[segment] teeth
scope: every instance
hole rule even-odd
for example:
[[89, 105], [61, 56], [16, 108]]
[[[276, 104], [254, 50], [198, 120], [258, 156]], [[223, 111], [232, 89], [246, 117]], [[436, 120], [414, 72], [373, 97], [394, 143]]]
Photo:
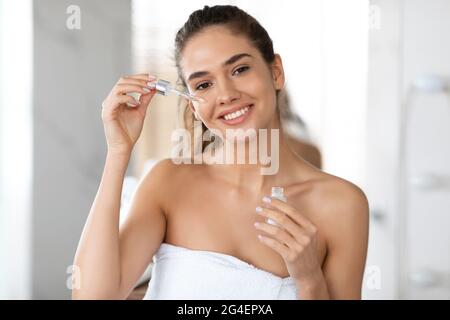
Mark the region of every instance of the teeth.
[[236, 118], [246, 113], [249, 109], [249, 107], [248, 106], [239, 110], [226, 115], [224, 117], [225, 120], [231, 120]]

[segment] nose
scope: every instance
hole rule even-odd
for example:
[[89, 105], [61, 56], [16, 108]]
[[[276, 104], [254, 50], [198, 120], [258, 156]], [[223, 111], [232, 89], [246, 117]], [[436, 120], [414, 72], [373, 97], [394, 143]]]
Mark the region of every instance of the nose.
[[240, 93], [235, 87], [231, 80], [224, 80], [219, 82], [217, 87], [218, 91], [217, 96], [217, 104], [220, 105], [225, 105], [233, 103], [234, 101], [239, 99], [240, 97]]

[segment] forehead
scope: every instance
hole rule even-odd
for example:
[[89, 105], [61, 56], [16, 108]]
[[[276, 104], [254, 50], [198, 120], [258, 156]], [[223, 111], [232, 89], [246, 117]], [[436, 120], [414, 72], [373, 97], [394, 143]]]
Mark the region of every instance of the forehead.
[[255, 57], [259, 57], [259, 52], [245, 35], [241, 34], [233, 34], [226, 26], [211, 26], [206, 28], [202, 31], [189, 39], [181, 55], [180, 64], [182, 68], [184, 75], [198, 71], [209, 71], [222, 65], [222, 63], [232, 56], [239, 53], [248, 53]]

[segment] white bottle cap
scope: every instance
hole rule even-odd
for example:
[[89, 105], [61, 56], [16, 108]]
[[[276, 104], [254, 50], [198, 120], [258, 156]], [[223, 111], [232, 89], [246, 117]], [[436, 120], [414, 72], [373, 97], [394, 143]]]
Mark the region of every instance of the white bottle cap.
[[272, 187], [272, 196], [275, 197], [284, 197], [284, 189], [281, 187]]

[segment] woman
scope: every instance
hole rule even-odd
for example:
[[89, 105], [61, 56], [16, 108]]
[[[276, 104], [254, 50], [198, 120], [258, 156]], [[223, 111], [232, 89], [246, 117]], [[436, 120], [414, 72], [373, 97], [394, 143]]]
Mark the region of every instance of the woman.
[[[148, 105], [154, 95], [154, 78], [145, 73], [121, 78], [103, 103], [102, 114], [108, 150], [104, 171], [98, 192], [84, 228], [74, 262], [80, 271], [79, 287], [71, 292], [74, 299], [125, 299], [155, 255], [155, 264], [146, 299], [360, 299], [368, 237], [368, 205], [364, 192], [349, 182], [325, 173], [310, 165], [288, 148], [283, 131], [279, 131], [279, 166], [276, 174], [261, 174], [262, 163], [192, 164], [176, 164], [170, 159], [160, 160], [141, 181], [134, 196], [127, 220], [119, 231], [119, 209], [122, 184], [132, 149], [141, 132]], [[234, 6], [205, 7], [192, 14], [177, 34], [175, 56], [180, 78], [190, 92], [206, 99], [190, 103], [188, 110], [208, 128], [223, 133], [228, 129], [281, 129], [276, 95], [284, 87], [284, 73], [281, 57], [273, 52], [272, 41], [263, 27], [253, 18]], [[268, 196], [273, 186], [284, 187], [287, 203]], [[141, 93], [139, 101], [126, 94], [132, 92]], [[250, 140], [246, 138], [241, 141], [249, 151]], [[135, 108], [127, 108], [126, 103], [134, 104]], [[266, 223], [269, 217], [277, 224]]]

